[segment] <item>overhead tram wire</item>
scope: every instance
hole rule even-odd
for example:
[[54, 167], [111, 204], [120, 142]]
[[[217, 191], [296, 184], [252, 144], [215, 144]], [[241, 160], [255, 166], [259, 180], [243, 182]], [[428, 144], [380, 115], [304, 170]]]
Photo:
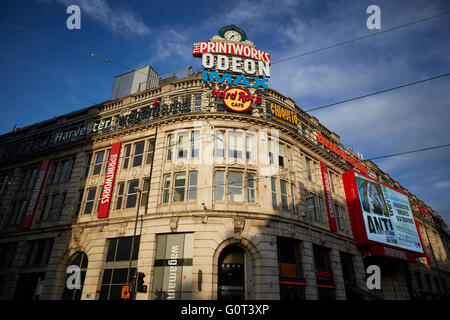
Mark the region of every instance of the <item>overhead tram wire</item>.
[[413, 82], [386, 89], [357, 97], [344, 100], [329, 104], [317, 107], [311, 108], [313, 109], [303, 110], [306, 112], [310, 112], [322, 109], [327, 108], [340, 104], [353, 101], [383, 93], [395, 90], [414, 85], [422, 83], [440, 78], [445, 77], [450, 75], [450, 73], [446, 73], [440, 75], [428, 78]]
[[274, 64], [285, 62], [294, 59], [302, 57], [308, 55], [316, 53], [333, 48], [344, 45], [361, 40], [368, 38], [373, 37], [392, 31], [423, 22], [443, 16], [450, 14], [450, 10], [433, 16], [427, 17], [417, 20], [404, 24], [392, 27], [378, 32], [363, 36], [358, 37], [353, 39], [340, 42], [324, 47], [305, 52], [300, 54], [282, 59], [272, 62], [272, 66]]
[[425, 151], [430, 150], [432, 150], [446, 147], [450, 147], [450, 144], [443, 144], [445, 145], [441, 145], [430, 147], [419, 149], [403, 152], [392, 154], [370, 158], [363, 161], [371, 161], [391, 157], [408, 154]]
[[100, 60], [104, 62], [110, 63], [121, 67], [131, 71], [135, 71], [146, 75], [146, 74], [134, 68], [130, 67], [114, 61], [108, 58], [103, 57], [98, 55], [91, 51], [83, 49], [77, 47], [55, 39], [37, 32], [32, 31], [26, 28], [10, 23], [0, 19], [0, 23], [21, 31], [28, 33], [35, 36], [57, 44], [65, 47], [79, 53], [86, 54], [92, 57]]

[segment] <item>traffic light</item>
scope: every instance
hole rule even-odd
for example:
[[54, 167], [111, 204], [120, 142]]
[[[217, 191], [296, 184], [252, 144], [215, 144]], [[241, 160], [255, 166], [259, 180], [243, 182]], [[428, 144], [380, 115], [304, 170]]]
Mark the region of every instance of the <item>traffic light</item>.
[[137, 277], [137, 278], [136, 292], [146, 292], [146, 286], [144, 286], [144, 282], [145, 274], [141, 272], [138, 272]]

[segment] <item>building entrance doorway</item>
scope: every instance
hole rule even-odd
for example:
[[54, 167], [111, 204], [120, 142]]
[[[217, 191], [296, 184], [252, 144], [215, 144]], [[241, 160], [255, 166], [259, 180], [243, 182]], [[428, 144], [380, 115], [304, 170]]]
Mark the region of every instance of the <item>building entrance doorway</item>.
[[235, 245], [230, 245], [223, 250], [219, 256], [218, 271], [218, 300], [245, 300], [245, 253], [243, 249]]

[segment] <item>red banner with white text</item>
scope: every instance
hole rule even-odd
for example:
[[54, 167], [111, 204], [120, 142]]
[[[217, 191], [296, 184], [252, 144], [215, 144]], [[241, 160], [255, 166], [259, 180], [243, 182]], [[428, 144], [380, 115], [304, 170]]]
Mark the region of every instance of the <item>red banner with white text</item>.
[[35, 213], [37, 206], [46, 177], [50, 163], [50, 160], [44, 160], [41, 164], [37, 177], [32, 190], [31, 198], [28, 205], [24, 218], [22, 225], [22, 228], [28, 228], [31, 226], [33, 217]]
[[105, 176], [105, 180], [103, 185], [103, 189], [101, 194], [99, 210], [98, 211], [98, 217], [99, 219], [108, 217], [112, 196], [119, 158], [121, 147], [121, 142], [117, 142], [112, 145], [108, 162]]
[[326, 163], [320, 162], [324, 188], [325, 193], [325, 197], [327, 209], [330, 228], [331, 231], [337, 231], [336, 218], [336, 214], [332, 197], [330, 179]]

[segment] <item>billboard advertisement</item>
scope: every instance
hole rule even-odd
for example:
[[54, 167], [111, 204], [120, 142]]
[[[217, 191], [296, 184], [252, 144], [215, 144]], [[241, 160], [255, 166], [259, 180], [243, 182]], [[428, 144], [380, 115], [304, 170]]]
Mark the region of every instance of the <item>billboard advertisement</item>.
[[408, 197], [404, 194], [384, 184], [358, 172], [353, 169], [343, 174], [344, 187], [348, 205], [352, 228], [357, 245], [368, 244], [381, 245], [398, 249], [406, 250], [422, 256], [424, 252], [420, 235], [415, 222]]
[[193, 247], [194, 233], [175, 233], [173, 234], [162, 234], [157, 236], [157, 247], [154, 272], [153, 277], [152, 299], [157, 300], [187, 300], [191, 299], [192, 291], [192, 273]]

